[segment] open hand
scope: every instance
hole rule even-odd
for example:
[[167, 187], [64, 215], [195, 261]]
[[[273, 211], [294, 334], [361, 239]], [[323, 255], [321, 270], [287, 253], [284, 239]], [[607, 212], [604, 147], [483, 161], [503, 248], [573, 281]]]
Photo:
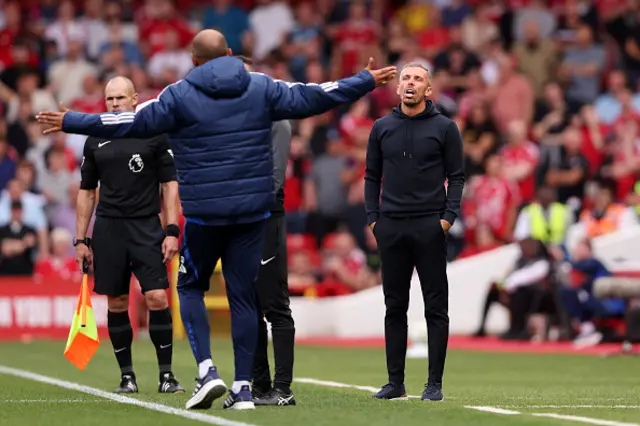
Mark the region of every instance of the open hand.
[[38, 123], [48, 126], [43, 132], [45, 135], [53, 133], [62, 131], [64, 117], [68, 110], [61, 101], [60, 105], [60, 112], [41, 112], [36, 115], [36, 119]]
[[374, 77], [376, 88], [384, 85], [395, 78], [397, 73], [397, 68], [394, 66], [390, 66], [375, 70], [372, 69], [374, 60], [371, 56], [365, 69]]

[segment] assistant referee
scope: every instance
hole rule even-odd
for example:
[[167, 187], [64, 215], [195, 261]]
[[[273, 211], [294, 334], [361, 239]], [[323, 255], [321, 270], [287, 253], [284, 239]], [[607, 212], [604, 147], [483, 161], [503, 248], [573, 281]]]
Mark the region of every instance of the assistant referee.
[[[78, 195], [75, 245], [77, 262], [81, 265], [85, 259], [94, 266], [95, 293], [108, 296], [108, 332], [121, 372], [121, 382], [115, 393], [134, 393], [138, 391], [136, 376], [133, 369], [131, 348], [133, 336], [129, 315], [129, 288], [132, 272], [139, 282], [149, 310], [149, 333], [156, 350], [160, 374], [158, 392], [163, 393], [185, 392], [172, 373], [172, 318], [167, 299], [168, 278], [166, 264], [177, 254], [180, 229], [178, 225], [178, 186], [171, 152], [166, 135], [148, 139], [125, 138], [108, 140], [90, 137], [85, 142], [81, 171], [81, 189]], [[115, 77], [105, 87], [105, 100], [109, 112], [133, 111], [138, 99], [131, 80], [123, 77]], [[100, 189], [92, 240], [87, 237], [87, 230], [93, 212], [98, 184]], [[160, 220], [160, 186], [162, 191], [168, 226], [165, 235]]]
[[381, 399], [407, 398], [404, 382], [407, 341], [407, 315], [412, 275], [415, 267], [420, 280], [428, 330], [429, 375], [422, 400], [439, 401], [443, 399], [442, 384], [449, 332], [446, 234], [459, 213], [464, 181], [462, 140], [457, 124], [440, 113], [432, 101], [427, 99], [432, 90], [428, 70], [420, 63], [409, 63], [402, 69], [397, 93], [401, 98], [401, 103], [391, 114], [376, 121], [371, 132], [367, 149], [365, 180], [365, 206], [369, 223], [377, 240], [381, 259], [382, 278], [386, 309], [385, 324], [386, 357], [389, 382], [374, 397]]
[[[293, 377], [295, 334], [295, 328], [290, 306], [290, 297], [288, 289], [288, 276], [286, 234], [286, 221], [284, 213], [284, 185], [291, 143], [291, 124], [286, 120], [272, 123], [271, 131], [276, 201], [267, 220], [260, 269], [256, 285], [259, 309], [259, 325], [258, 340], [254, 357], [252, 392], [254, 403], [258, 406], [291, 406], [297, 404], [291, 389]], [[265, 318], [271, 325], [275, 366], [275, 375], [272, 383], [268, 356], [268, 333]], [[248, 71], [252, 71], [253, 60], [238, 54]]]

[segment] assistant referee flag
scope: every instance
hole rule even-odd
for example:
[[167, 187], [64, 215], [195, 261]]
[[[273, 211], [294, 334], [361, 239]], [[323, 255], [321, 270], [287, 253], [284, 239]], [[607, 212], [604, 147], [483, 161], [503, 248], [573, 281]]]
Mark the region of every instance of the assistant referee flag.
[[99, 346], [99, 340], [94, 312], [92, 307], [88, 285], [88, 267], [84, 264], [81, 289], [70, 330], [64, 354], [67, 359], [80, 370], [84, 370], [94, 355]]

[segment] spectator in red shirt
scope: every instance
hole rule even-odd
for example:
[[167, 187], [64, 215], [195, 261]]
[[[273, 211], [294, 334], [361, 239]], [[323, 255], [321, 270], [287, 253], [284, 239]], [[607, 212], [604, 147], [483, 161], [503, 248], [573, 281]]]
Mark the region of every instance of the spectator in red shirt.
[[368, 99], [363, 98], [352, 105], [348, 113], [343, 116], [340, 121], [339, 126], [340, 133], [346, 145], [351, 146], [355, 144], [355, 140], [359, 132], [366, 131], [366, 139], [375, 121], [369, 117], [370, 103]]
[[159, 0], [151, 1], [147, 0], [145, 7], [145, 14], [140, 25], [140, 40], [142, 41], [143, 51], [148, 58], [165, 49], [166, 32], [176, 31], [178, 35], [179, 45], [184, 48], [189, 45], [193, 37], [193, 33], [188, 24], [176, 11], [170, 0]]
[[498, 155], [490, 155], [485, 162], [486, 174], [474, 177], [470, 182], [467, 194], [469, 205], [464, 207], [470, 212], [465, 221], [467, 228], [467, 240], [477, 244], [479, 237], [474, 233], [479, 227], [486, 226], [491, 230], [495, 239], [505, 242], [510, 241], [517, 214], [517, 208], [521, 202], [518, 186], [503, 174], [505, 167], [503, 158]]
[[349, 7], [349, 12], [347, 21], [342, 24], [336, 35], [336, 52], [341, 65], [340, 70], [340, 76], [343, 77], [351, 75], [355, 73], [362, 63], [365, 56], [370, 56], [371, 52], [378, 40], [378, 29], [375, 23], [367, 17], [366, 8], [364, 2], [360, 1], [352, 1]]
[[105, 106], [102, 86], [96, 75], [90, 74], [84, 77], [82, 88], [83, 90], [83, 95], [74, 99], [70, 105], [70, 109], [80, 112], [92, 114], [97, 113], [101, 113], [105, 111]]
[[11, 2], [4, 5], [5, 26], [0, 32], [0, 68], [7, 67], [13, 63], [12, 51], [11, 47], [13, 46], [15, 41], [22, 31], [20, 7], [18, 2]]
[[289, 292], [290, 292], [292, 296], [302, 296], [306, 290], [314, 287], [317, 283], [317, 278], [314, 266], [308, 253], [305, 250], [292, 252], [289, 260], [288, 277]]
[[435, 8], [431, 8], [430, 15], [430, 20], [429, 27], [422, 31], [418, 36], [418, 42], [425, 52], [427, 59], [431, 60], [448, 45], [450, 41], [449, 34], [449, 29], [442, 26], [441, 23], [441, 14], [439, 9]]
[[523, 202], [531, 201], [534, 197], [535, 193], [535, 171], [539, 161], [539, 150], [537, 145], [527, 139], [527, 128], [525, 122], [520, 120], [513, 120], [507, 124], [507, 133], [508, 143], [501, 149], [500, 153], [503, 159], [504, 175], [506, 179], [517, 182], [520, 192], [520, 196]]
[[76, 263], [72, 243], [72, 235], [68, 230], [61, 228], [55, 228], [51, 233], [51, 253], [49, 257], [39, 260], [36, 264], [34, 274], [34, 278], [38, 281], [47, 282], [51, 280], [59, 279], [67, 281], [77, 281], [82, 277]]
[[290, 233], [301, 233], [305, 231], [306, 225], [306, 212], [303, 211], [303, 184], [304, 178], [309, 172], [311, 168], [311, 163], [307, 157], [304, 142], [300, 135], [294, 135], [291, 142], [290, 155], [285, 177], [285, 192], [284, 207], [287, 219], [287, 231]]
[[324, 265], [325, 279], [323, 283], [317, 287], [319, 296], [332, 296], [348, 294], [368, 288], [376, 285], [375, 276], [367, 267], [367, 260], [364, 252], [357, 247], [354, 238], [348, 232], [341, 232], [334, 237], [332, 247], [326, 250]]

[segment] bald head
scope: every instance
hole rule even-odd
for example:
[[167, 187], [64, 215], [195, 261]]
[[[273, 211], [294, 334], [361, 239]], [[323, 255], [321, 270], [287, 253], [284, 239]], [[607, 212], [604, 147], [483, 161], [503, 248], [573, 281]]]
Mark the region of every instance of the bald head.
[[110, 112], [133, 111], [137, 103], [137, 94], [135, 91], [135, 87], [130, 79], [122, 76], [118, 76], [110, 80], [105, 87], [105, 99], [108, 111]]
[[224, 56], [230, 56], [232, 53], [228, 47], [226, 39], [223, 34], [218, 31], [210, 29], [206, 29], [199, 32], [194, 38], [192, 42], [192, 54], [194, 65], [198, 66], [210, 60]]

